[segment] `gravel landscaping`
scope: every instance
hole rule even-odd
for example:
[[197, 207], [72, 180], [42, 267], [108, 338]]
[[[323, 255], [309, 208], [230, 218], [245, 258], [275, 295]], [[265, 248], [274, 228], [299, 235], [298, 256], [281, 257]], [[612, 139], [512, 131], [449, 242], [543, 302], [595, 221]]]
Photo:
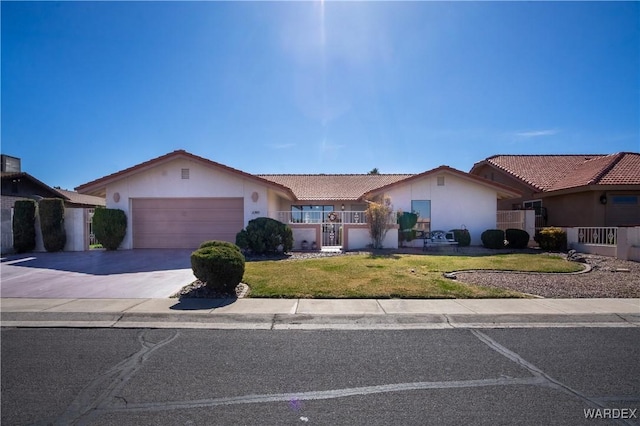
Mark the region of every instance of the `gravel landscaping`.
[[640, 263], [632, 261], [626, 261], [598, 255], [580, 254], [591, 268], [591, 272], [574, 274], [545, 274], [498, 272], [459, 272], [455, 274], [459, 281], [472, 284], [513, 290], [547, 298], [640, 298]]

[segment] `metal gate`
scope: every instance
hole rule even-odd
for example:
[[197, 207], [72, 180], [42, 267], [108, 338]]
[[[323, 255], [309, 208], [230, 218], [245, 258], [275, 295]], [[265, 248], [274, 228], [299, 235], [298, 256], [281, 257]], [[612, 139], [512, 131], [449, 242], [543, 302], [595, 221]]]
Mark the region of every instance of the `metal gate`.
[[99, 244], [95, 237], [93, 229], [93, 217], [96, 209], [90, 208], [86, 208], [85, 211], [85, 249], [88, 250], [95, 246]]
[[322, 224], [322, 247], [341, 247], [342, 245], [342, 214], [338, 212], [331, 212], [325, 215], [324, 214], [325, 220]]

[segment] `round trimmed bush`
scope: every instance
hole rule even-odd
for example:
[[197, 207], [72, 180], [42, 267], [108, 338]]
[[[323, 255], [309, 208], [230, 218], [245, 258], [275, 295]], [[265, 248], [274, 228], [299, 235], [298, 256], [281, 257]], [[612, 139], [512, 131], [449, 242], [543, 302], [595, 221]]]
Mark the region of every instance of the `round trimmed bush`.
[[191, 264], [194, 275], [201, 281], [205, 283], [208, 288], [218, 293], [231, 295], [235, 295], [235, 289], [241, 281], [244, 274], [245, 264], [244, 256], [236, 249], [228, 246], [220, 245], [215, 245], [197, 249], [191, 255]]
[[566, 250], [567, 246], [567, 237], [566, 233], [562, 228], [552, 227], [547, 227], [536, 233], [534, 239], [539, 245], [543, 250], [562, 251]]
[[233, 249], [234, 249], [240, 252], [240, 248], [237, 245], [230, 242], [218, 240], [208, 240], [200, 244], [199, 248], [216, 247], [227, 247]]
[[261, 217], [249, 221], [248, 226], [236, 235], [236, 244], [243, 249], [249, 249], [252, 253], [259, 254], [285, 252], [290, 251], [293, 247], [293, 234], [291, 228], [283, 223], [273, 219], [265, 217]]
[[465, 247], [470, 245], [471, 243], [471, 239], [470, 232], [466, 229], [454, 229], [450, 231], [454, 234], [454, 238], [457, 243], [458, 241], [458, 247]]
[[501, 249], [505, 247], [504, 241], [505, 239], [504, 231], [497, 229], [491, 229], [484, 231], [481, 235], [481, 239], [484, 247], [492, 249]]
[[526, 248], [528, 244], [530, 236], [526, 231], [519, 229], [507, 229], [505, 232], [505, 237], [508, 243], [507, 245], [509, 248], [522, 249]]

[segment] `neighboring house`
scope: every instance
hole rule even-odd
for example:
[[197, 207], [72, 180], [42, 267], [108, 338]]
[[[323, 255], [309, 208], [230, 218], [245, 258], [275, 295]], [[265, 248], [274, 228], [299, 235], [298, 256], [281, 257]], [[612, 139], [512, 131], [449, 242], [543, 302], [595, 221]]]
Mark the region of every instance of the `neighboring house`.
[[[16, 200], [29, 199], [37, 201], [43, 198], [59, 198], [64, 201], [66, 210], [66, 225], [69, 231], [73, 229], [72, 222], [83, 222], [77, 224], [78, 229], [84, 229], [84, 214], [81, 220], [80, 215], [84, 210], [106, 205], [104, 198], [96, 197], [50, 187], [28, 173], [21, 171], [20, 159], [2, 155], [1, 185], [0, 200], [1, 208], [0, 212], [1, 226], [1, 249], [3, 254], [13, 251], [12, 210]], [[77, 250], [81, 249], [74, 241], [82, 238], [84, 241], [84, 236], [70, 235], [68, 231], [69, 249]], [[37, 250], [43, 250], [40, 236], [37, 245]]]
[[[121, 248], [193, 248], [209, 238], [235, 242], [235, 235], [252, 219], [259, 217], [271, 217], [290, 224], [294, 232], [296, 248], [300, 248], [303, 239], [318, 246], [342, 246], [346, 249], [364, 248], [368, 242], [364, 211], [371, 200], [390, 197], [394, 210], [419, 211], [422, 228], [435, 230], [468, 227], [475, 245], [480, 243], [480, 233], [496, 226], [496, 199], [519, 196], [518, 192], [503, 185], [444, 166], [416, 175], [253, 175], [192, 154], [181, 149], [77, 187], [79, 193], [106, 198], [107, 207], [125, 210], [128, 220], [128, 231]], [[385, 247], [397, 247], [397, 228], [394, 236], [385, 240]]]
[[618, 226], [640, 225], [640, 153], [623, 152], [609, 155], [495, 155], [475, 164], [469, 173], [511, 187], [523, 193], [520, 197], [498, 200], [498, 210], [504, 210], [533, 208], [537, 211], [540, 221], [538, 226]]

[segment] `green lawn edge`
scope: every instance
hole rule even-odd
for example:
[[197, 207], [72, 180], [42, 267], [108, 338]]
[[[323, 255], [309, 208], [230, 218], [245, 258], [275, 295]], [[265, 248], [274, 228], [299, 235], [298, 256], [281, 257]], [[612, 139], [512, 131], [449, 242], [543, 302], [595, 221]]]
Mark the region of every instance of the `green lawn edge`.
[[479, 256], [458, 255], [444, 256], [435, 256], [408, 254], [390, 254], [386, 255], [358, 254], [313, 259], [291, 260], [271, 260], [247, 262], [243, 282], [250, 287], [249, 297], [254, 298], [370, 299], [385, 299], [395, 298], [410, 299], [429, 299], [530, 298], [534, 296], [514, 291], [491, 287], [483, 287], [443, 277], [444, 273], [467, 270], [492, 270], [508, 272], [527, 272], [558, 273], [577, 272], [583, 269], [582, 265], [566, 261], [562, 256], [545, 254], [517, 254], [510, 253]]

